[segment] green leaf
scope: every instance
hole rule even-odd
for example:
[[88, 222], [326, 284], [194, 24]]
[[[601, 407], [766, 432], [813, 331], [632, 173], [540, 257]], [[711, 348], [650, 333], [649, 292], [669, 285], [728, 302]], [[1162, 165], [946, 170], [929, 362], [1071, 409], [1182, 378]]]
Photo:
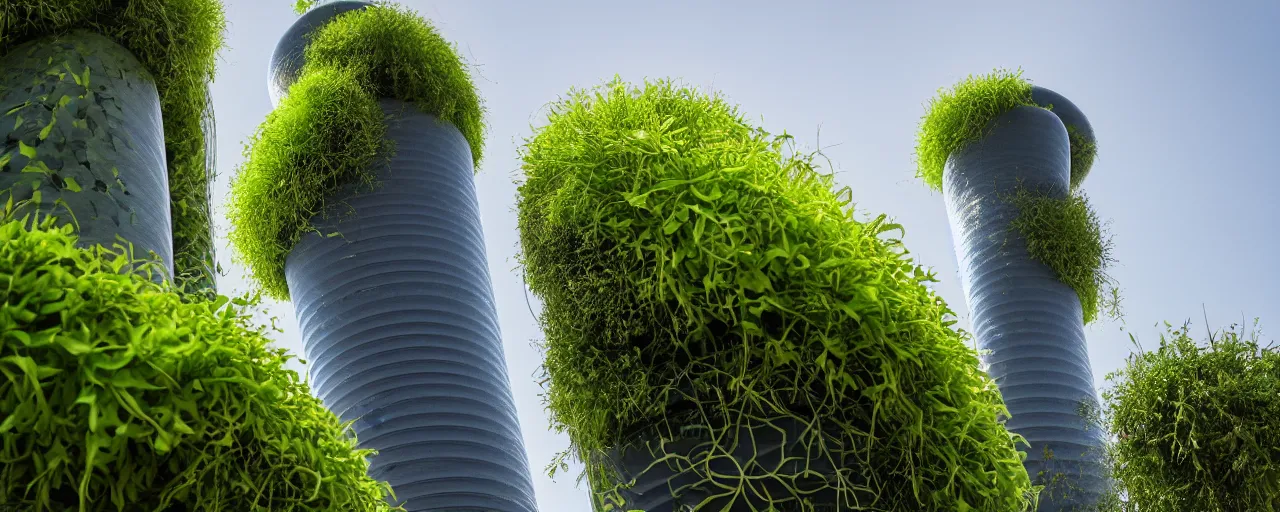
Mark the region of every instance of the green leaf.
[[92, 352], [94, 348], [92, 344], [69, 336], [58, 336], [57, 341], [58, 345], [64, 348], [72, 355], [78, 356]]
[[758, 269], [752, 269], [745, 271], [739, 271], [736, 283], [744, 288], [758, 293], [762, 293], [768, 290], [770, 286], [770, 280]]
[[56, 121], [56, 115], [51, 117], [50, 121], [44, 126], [38, 134], [38, 139], [42, 141], [47, 139]]
[[37, 155], [37, 151], [34, 147], [26, 145], [23, 141], [19, 140], [19, 152], [24, 156], [30, 159], [35, 159]]
[[666, 220], [663, 227], [663, 231], [665, 235], [670, 235], [679, 229], [685, 223], [679, 221], [674, 215]]
[[[71, 74], [76, 84], [83, 86], [85, 85], [81, 79], [82, 78], [70, 69], [69, 63], [64, 61], [63, 66], [66, 71]], [[60, 79], [64, 78], [66, 74], [60, 74]]]
[[81, 192], [82, 190], [81, 186], [78, 183], [73, 177], [64, 177], [65, 188], [72, 192]]
[[53, 173], [42, 160], [30, 160], [27, 165], [23, 168], [21, 172], [28, 173], [38, 173], [47, 175]]
[[15, 338], [24, 345], [30, 345], [31, 341], [30, 335], [25, 332], [17, 330], [13, 330], [5, 333]]

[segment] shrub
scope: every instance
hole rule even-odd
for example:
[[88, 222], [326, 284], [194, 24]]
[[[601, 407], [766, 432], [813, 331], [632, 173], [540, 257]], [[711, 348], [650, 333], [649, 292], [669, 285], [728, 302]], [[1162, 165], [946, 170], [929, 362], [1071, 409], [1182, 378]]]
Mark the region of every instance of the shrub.
[[1019, 215], [1010, 224], [1010, 230], [1016, 230], [1024, 239], [1030, 256], [1051, 268], [1058, 279], [1076, 292], [1082, 306], [1084, 324], [1095, 321], [1101, 305], [1109, 304], [1108, 293], [1117, 294], [1115, 287], [1106, 287], [1115, 281], [1105, 272], [1114, 261], [1111, 255], [1112, 243], [1110, 235], [1104, 231], [1086, 196], [1077, 193], [1061, 199], [1020, 188], [1008, 199], [1019, 209]]
[[356, 449], [355, 440], [285, 364], [289, 358], [282, 349], [270, 349], [268, 337], [246, 316], [252, 301], [220, 297], [214, 301], [184, 301], [170, 285], [150, 282], [148, 270], [159, 263], [133, 259], [126, 247], [78, 249], [73, 225], [54, 227], [51, 217], [40, 222], [6, 218], [0, 221], [0, 283], [7, 291], [0, 319], [0, 419], [0, 505], [35, 511], [175, 510], [390, 511], [384, 498], [390, 488], [367, 477], [369, 450]]
[[469, 143], [476, 168], [482, 156], [484, 131], [483, 112], [478, 95], [453, 45], [413, 12], [393, 5], [377, 5], [341, 14], [315, 32], [304, 54], [306, 63], [287, 95], [259, 128], [245, 149], [245, 159], [232, 183], [229, 211], [232, 229], [229, 235], [238, 256], [266, 295], [283, 301], [289, 298], [283, 261], [304, 233], [314, 230], [309, 219], [324, 212], [325, 200], [346, 186], [376, 187], [371, 168], [379, 158], [389, 158], [395, 148], [385, 139], [384, 117], [377, 100], [386, 97], [402, 100], [457, 126]]
[[1166, 322], [1167, 334], [1162, 334], [1159, 348], [1129, 355], [1125, 367], [1106, 376], [1112, 387], [1103, 392], [1106, 428], [1118, 436], [1108, 453], [1124, 509], [1151, 512], [1198, 510], [1207, 512], [1280, 511], [1280, 349], [1260, 346], [1256, 329], [1250, 334], [1232, 324], [1231, 329], [1210, 336], [1207, 346], [1199, 345], [1191, 338], [1187, 324], [1175, 329]]
[[6, 53], [16, 46], [47, 35], [65, 33], [75, 29], [87, 29], [112, 39], [134, 54], [154, 80], [159, 94], [164, 130], [173, 224], [174, 274], [180, 289], [199, 289], [204, 285], [187, 282], [211, 283], [213, 279], [206, 269], [213, 265], [213, 243], [211, 229], [209, 181], [215, 171], [207, 166], [202, 119], [209, 104], [207, 85], [214, 78], [216, 55], [224, 43], [225, 19], [221, 2], [216, 0], [7, 0], [0, 3], [0, 54]]
[[[568, 455], [585, 461], [598, 503], [625, 486], [605, 467], [599, 454], [653, 432], [687, 435], [694, 432], [732, 444], [736, 424], [792, 419], [805, 423], [812, 458], [832, 461], [839, 469], [822, 486], [839, 491], [843, 505], [873, 506], [877, 510], [1023, 510], [1031, 484], [1012, 436], [996, 418], [1005, 408], [993, 382], [980, 371], [978, 357], [947, 317], [952, 311], [923, 284], [936, 279], [908, 259], [899, 241], [881, 236], [900, 227], [880, 217], [870, 222], [853, 221], [848, 188], [835, 191], [831, 175], [818, 173], [812, 157], [788, 151], [788, 135], [775, 137], [746, 124], [733, 106], [663, 80], [636, 89], [616, 80], [597, 91], [575, 90], [551, 108], [548, 125], [538, 130], [521, 151], [526, 180], [519, 185], [520, 258], [530, 289], [543, 299], [545, 401], [555, 429], [569, 434], [571, 448], [550, 466], [552, 474]], [[686, 460], [680, 464], [728, 496], [747, 494], [750, 481], [705, 473], [704, 460]], [[806, 476], [758, 466], [753, 470], [786, 483]], [[741, 460], [744, 475], [754, 462]], [[689, 454], [659, 455], [676, 460]]]

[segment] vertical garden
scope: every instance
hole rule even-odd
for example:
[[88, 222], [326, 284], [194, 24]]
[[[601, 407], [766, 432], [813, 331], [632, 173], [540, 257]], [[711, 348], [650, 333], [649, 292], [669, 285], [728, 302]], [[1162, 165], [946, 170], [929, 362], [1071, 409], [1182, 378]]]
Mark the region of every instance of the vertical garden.
[[1106, 290], [1110, 243], [1083, 195], [1076, 189], [1091, 168], [1097, 150], [1092, 128], [1078, 108], [1057, 93], [1028, 83], [1017, 73], [998, 71], [990, 75], [969, 78], [932, 101], [917, 138], [918, 175], [933, 189], [943, 191], [978, 347], [986, 351], [985, 362], [1011, 413], [1007, 426], [1031, 443], [1026, 465], [1032, 477], [1045, 486], [1040, 511], [1072, 510], [1093, 505], [1109, 486], [1101, 461], [1105, 441], [1102, 429], [1086, 420], [1085, 411], [1098, 407], [1083, 326], [1095, 319]]
[[569, 434], [570, 456], [583, 462], [597, 510], [797, 510], [1025, 510], [1032, 491], [1013, 437], [996, 418], [1005, 406], [940, 299], [924, 285], [935, 279], [905, 256], [901, 243], [885, 234], [902, 229], [880, 217], [867, 221], [854, 220], [847, 189], [834, 190], [832, 177], [816, 170], [811, 156], [792, 152], [788, 136], [774, 136], [750, 125], [726, 101], [660, 80], [635, 88], [617, 80], [594, 91], [575, 90], [553, 106], [547, 124], [525, 143], [518, 201], [521, 256], [529, 287], [542, 299], [547, 405], [555, 428]]
[[[945, 198], [974, 335], [958, 329], [954, 311], [927, 286], [937, 278], [906, 254], [902, 228], [883, 215], [855, 219], [851, 188], [842, 188], [787, 136], [764, 131], [724, 98], [662, 79], [569, 90], [519, 148], [516, 212], [522, 277], [542, 301], [541, 382], [551, 426], [571, 442], [548, 466], [553, 475], [580, 461], [596, 512], [676, 511], [1280, 512], [1280, 348], [1237, 326], [1194, 340], [1187, 325], [1168, 328], [1154, 348], [1138, 344], [1098, 399], [1083, 328], [1117, 308], [1110, 239], [1080, 188], [1098, 152], [1093, 127], [1070, 100], [1008, 71], [962, 80], [931, 101], [917, 136], [918, 177]], [[496, 312], [474, 177], [483, 159], [487, 112], [457, 48], [414, 11], [387, 2], [297, 0], [299, 14], [272, 54], [267, 89], [275, 107], [251, 137], [227, 198], [234, 251], [263, 295], [293, 304], [312, 377], [309, 384], [285, 366], [292, 356], [272, 345], [273, 330], [255, 321], [260, 295], [219, 296], [210, 220], [215, 118], [208, 90], [227, 26], [220, 0], [0, 0], [0, 471], [0, 511], [537, 511]]]
[[363, 446], [379, 450], [370, 467], [372, 477], [389, 482], [406, 511], [467, 510], [534, 512], [536, 504], [496, 314], [473, 175], [481, 160], [485, 127], [480, 98], [453, 45], [416, 14], [397, 5], [344, 1], [321, 4], [304, 13], [282, 37], [272, 57], [269, 88], [276, 107], [253, 137], [244, 164], [233, 181], [230, 201], [231, 239], [251, 275], [271, 297], [293, 302], [316, 394], [339, 416], [350, 421]]
[[6, 139], [0, 159], [0, 277], [5, 294], [0, 330], [0, 509], [29, 511], [166, 510], [388, 510], [386, 486], [367, 476], [367, 450], [359, 450], [339, 419], [323, 407], [294, 372], [283, 368], [289, 357], [271, 346], [266, 329], [250, 321], [253, 298], [228, 299], [214, 293], [208, 189], [212, 121], [207, 92], [225, 23], [217, 0], [173, 0], [160, 2], [22, 1], [0, 3], [0, 119]]

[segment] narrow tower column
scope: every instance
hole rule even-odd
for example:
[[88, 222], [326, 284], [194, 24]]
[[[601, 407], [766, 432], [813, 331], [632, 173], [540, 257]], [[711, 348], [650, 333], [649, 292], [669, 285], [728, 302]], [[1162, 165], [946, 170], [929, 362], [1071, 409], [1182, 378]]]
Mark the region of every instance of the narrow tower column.
[[[300, 328], [314, 393], [343, 420], [351, 420], [360, 446], [380, 452], [371, 459], [370, 476], [390, 483], [399, 504], [409, 511], [462, 511], [533, 512], [537, 510], [527, 459], [510, 385], [492, 290], [475, 187], [471, 146], [457, 127], [398, 99], [379, 99], [388, 127], [386, 137], [395, 145], [389, 162], [381, 159], [371, 171], [377, 183], [371, 192], [352, 185], [326, 197], [327, 210], [310, 221], [320, 231], [305, 234], [285, 259], [285, 276]], [[303, 15], [281, 40], [272, 58], [270, 89], [273, 101], [279, 103], [301, 71], [307, 36], [342, 13], [371, 7], [363, 2], [342, 1], [324, 4]]]
[[[1096, 402], [1079, 298], [1072, 288], [1058, 280], [1051, 268], [1031, 258], [1021, 235], [1009, 228], [1019, 211], [1003, 197], [1014, 193], [1019, 185], [1062, 199], [1070, 193], [1070, 149], [1066, 127], [1056, 113], [1032, 106], [1019, 106], [996, 118], [985, 137], [949, 155], [943, 178], [943, 189], [964, 287], [979, 349], [992, 351], [983, 357], [1012, 415], [1006, 426], [1030, 442], [1026, 466], [1033, 480], [1061, 475], [1061, 481], [1042, 493], [1040, 511], [1070, 510], [1071, 503], [1090, 503], [1107, 487], [1096, 459], [1103, 447], [1102, 431], [1089, 427], [1080, 412], [1081, 405]], [[1074, 497], [1067, 499], [1054, 499], [1065, 490]], [[1052, 450], [1052, 460], [1045, 461], [1045, 449]]]

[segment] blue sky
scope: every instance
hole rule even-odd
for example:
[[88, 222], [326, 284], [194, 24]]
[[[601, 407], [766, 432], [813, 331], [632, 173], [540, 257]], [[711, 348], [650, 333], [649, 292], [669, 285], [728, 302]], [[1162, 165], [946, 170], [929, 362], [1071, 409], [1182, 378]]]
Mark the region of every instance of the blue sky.
[[[1131, 347], [1124, 327], [1148, 346], [1157, 342], [1158, 322], [1193, 320], [1195, 332], [1213, 329], [1261, 316], [1265, 340], [1276, 339], [1268, 327], [1280, 321], [1280, 202], [1280, 176], [1274, 159], [1280, 140], [1274, 91], [1280, 76], [1280, 1], [1173, 2], [1095, 0], [1067, 2], [984, 1], [960, 2], [732, 1], [400, 0], [434, 24], [473, 67], [473, 76], [489, 111], [486, 159], [476, 180], [505, 349], [541, 511], [589, 512], [586, 490], [575, 485], [576, 468], [553, 482], [540, 470], [569, 440], [549, 431], [535, 376], [540, 357], [531, 345], [541, 336], [516, 266], [515, 183], [519, 173], [517, 146], [545, 121], [545, 106], [571, 88], [596, 85], [617, 74], [631, 82], [666, 76], [721, 93], [772, 132], [786, 130], [811, 149], [820, 146], [833, 163], [838, 185], [851, 187], [858, 210], [866, 215], [886, 213], [907, 228], [905, 242], [918, 262], [934, 267], [942, 280], [936, 288], [969, 325], [942, 197], [914, 178], [914, 133], [929, 98], [968, 75], [1021, 66], [1027, 79], [1066, 95], [1087, 114], [1099, 139], [1099, 157], [1083, 188], [1115, 237], [1116, 276], [1124, 293], [1127, 325], [1102, 321], [1087, 329], [1095, 383], [1103, 389], [1105, 374], [1122, 366]], [[218, 220], [222, 294], [237, 294], [250, 289], [226, 242], [225, 197], [244, 143], [271, 109], [266, 87], [268, 59], [279, 37], [296, 18], [290, 0], [225, 0], [229, 28], [212, 93], [217, 118], [218, 176], [214, 191]], [[281, 347], [302, 354], [291, 304], [270, 304], [285, 332], [275, 335]]]

